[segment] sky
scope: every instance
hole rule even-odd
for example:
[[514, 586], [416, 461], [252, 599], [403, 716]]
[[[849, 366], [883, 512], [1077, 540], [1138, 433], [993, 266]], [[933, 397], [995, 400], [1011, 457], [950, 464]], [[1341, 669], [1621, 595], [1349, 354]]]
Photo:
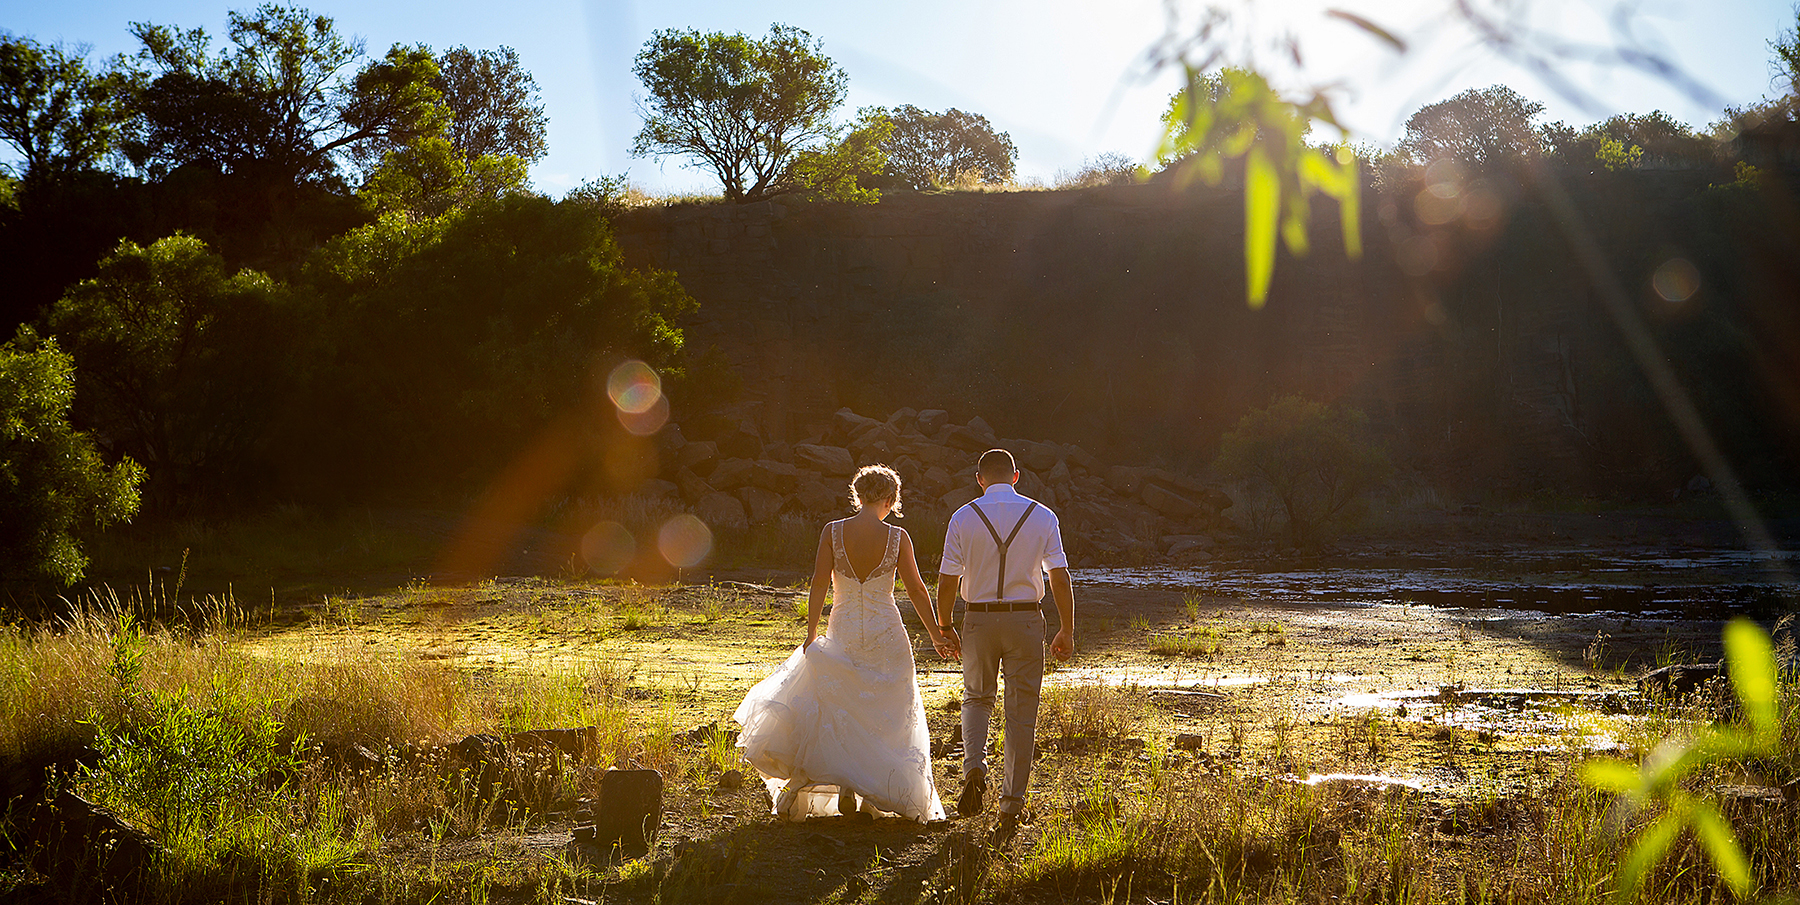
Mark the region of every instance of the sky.
[[[1208, 3], [1177, 0], [1172, 8], [1162, 0], [909, 0], [905, 3], [826, 0], [316, 0], [300, 5], [335, 19], [340, 33], [360, 37], [373, 57], [395, 43], [515, 49], [538, 82], [549, 121], [549, 154], [531, 168], [534, 187], [556, 196], [590, 178], [621, 175], [651, 194], [717, 193], [717, 179], [676, 159], [632, 158], [628, 147], [642, 122], [632, 58], [657, 29], [682, 28], [762, 35], [776, 21], [809, 31], [850, 78], [843, 120], [863, 106], [910, 104], [933, 111], [953, 107], [984, 115], [1017, 145], [1019, 179], [1048, 183], [1106, 152], [1148, 161], [1154, 154], [1160, 114], [1181, 79], [1177, 67], [1145, 65], [1147, 52], [1168, 34], [1193, 35]], [[1505, 11], [1548, 40], [1589, 47], [1633, 46], [1661, 54], [1692, 80], [1687, 87], [1622, 66], [1584, 63], [1578, 50], [1561, 55], [1547, 78], [1483, 43], [1450, 14], [1451, 0], [1211, 0], [1232, 15], [1216, 33], [1235, 61], [1255, 60], [1293, 95], [1325, 87], [1352, 140], [1379, 146], [1397, 141], [1411, 112], [1468, 88], [1504, 84], [1547, 106], [1543, 119], [1581, 125], [1618, 113], [1661, 109], [1697, 128], [1717, 120], [1723, 107], [1778, 94], [1768, 42], [1796, 24], [1791, 0], [1575, 0], [1470, 0], [1474, 10]], [[222, 41], [227, 10], [252, 8], [229, 0], [0, 0], [0, 29], [46, 42], [88, 45], [94, 59], [137, 50], [128, 28], [133, 20], [203, 28]], [[1346, 10], [1373, 21], [1406, 43], [1403, 53], [1329, 11]], [[1291, 36], [1300, 49], [1298, 67], [1281, 41]]]

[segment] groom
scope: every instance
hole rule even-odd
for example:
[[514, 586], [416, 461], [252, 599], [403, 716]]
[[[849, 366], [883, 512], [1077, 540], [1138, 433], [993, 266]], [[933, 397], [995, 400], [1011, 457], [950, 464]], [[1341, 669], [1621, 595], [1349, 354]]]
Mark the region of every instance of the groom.
[[[1049, 648], [1059, 661], [1073, 654], [1074, 600], [1057, 517], [1049, 508], [1016, 492], [1019, 471], [1010, 452], [994, 448], [981, 455], [976, 476], [984, 494], [953, 513], [946, 530], [935, 613], [953, 655], [961, 655], [964, 679], [962, 718], [965, 783], [956, 807], [965, 818], [982, 811], [987, 784], [987, 735], [1000, 672], [1005, 676], [1004, 772], [993, 839], [996, 846], [1008, 843], [1016, 832], [1027, 789], [1035, 751], [1035, 727], [1043, 673], [1045, 621], [1042, 606], [1046, 571], [1059, 616], [1059, 628]], [[959, 589], [967, 605], [961, 637], [951, 624]]]

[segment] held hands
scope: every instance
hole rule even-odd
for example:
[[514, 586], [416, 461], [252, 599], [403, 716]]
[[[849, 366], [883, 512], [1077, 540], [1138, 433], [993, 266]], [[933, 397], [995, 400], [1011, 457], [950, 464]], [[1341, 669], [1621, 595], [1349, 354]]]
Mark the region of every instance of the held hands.
[[932, 633], [932, 643], [937, 654], [945, 659], [955, 660], [960, 659], [960, 640], [954, 628], [943, 628]]

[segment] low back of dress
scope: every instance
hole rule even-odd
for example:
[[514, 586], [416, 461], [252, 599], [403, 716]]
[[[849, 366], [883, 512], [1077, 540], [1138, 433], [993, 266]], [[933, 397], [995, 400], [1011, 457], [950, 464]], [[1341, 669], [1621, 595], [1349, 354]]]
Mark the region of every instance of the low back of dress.
[[861, 668], [872, 669], [889, 676], [912, 672], [911, 640], [905, 631], [895, 602], [894, 585], [898, 557], [900, 529], [887, 525], [887, 543], [882, 558], [871, 573], [859, 580], [846, 554], [842, 531], [844, 521], [830, 524], [834, 555], [832, 610], [828, 617], [826, 634], [833, 639], [837, 648]]

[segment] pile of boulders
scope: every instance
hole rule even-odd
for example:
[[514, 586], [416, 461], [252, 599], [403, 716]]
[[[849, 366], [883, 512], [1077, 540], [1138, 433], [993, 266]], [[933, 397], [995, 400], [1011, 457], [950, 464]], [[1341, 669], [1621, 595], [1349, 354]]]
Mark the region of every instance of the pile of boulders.
[[981, 452], [998, 446], [1012, 452], [1021, 468], [1019, 491], [1057, 510], [1073, 565], [1162, 563], [1193, 564], [1209, 560], [1220, 539], [1235, 529], [1222, 512], [1233, 504], [1226, 494], [1194, 477], [1163, 468], [1103, 463], [1081, 447], [1053, 442], [1000, 438], [980, 416], [954, 424], [945, 410], [903, 408], [881, 421], [842, 408], [798, 443], [764, 442], [752, 423], [713, 418], [665, 428], [660, 436], [662, 475], [646, 487], [650, 494], [681, 499], [690, 511], [716, 531], [740, 532], [790, 516], [816, 521], [845, 516], [849, 512], [848, 481], [859, 466], [880, 463], [893, 467], [902, 477], [904, 510], [909, 523], [944, 522], [952, 511], [979, 495], [974, 466]]

